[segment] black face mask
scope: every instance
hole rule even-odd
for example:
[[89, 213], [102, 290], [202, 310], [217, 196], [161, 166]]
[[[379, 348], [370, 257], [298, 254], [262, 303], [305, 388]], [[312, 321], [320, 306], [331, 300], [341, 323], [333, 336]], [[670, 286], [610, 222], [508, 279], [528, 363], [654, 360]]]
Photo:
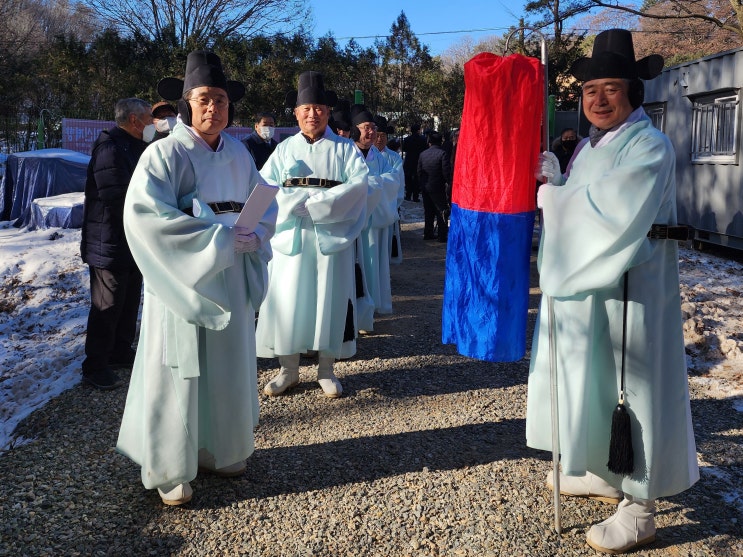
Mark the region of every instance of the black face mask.
[[562, 140], [562, 145], [566, 151], [571, 151], [575, 149], [577, 145], [577, 140], [575, 139], [571, 139], [569, 140]]

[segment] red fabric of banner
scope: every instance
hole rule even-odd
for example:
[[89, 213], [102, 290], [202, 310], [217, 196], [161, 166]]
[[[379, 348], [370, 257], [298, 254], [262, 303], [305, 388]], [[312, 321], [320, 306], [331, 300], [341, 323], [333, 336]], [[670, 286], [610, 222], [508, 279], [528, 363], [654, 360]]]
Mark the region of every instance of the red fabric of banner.
[[452, 201], [461, 208], [477, 211], [509, 214], [535, 210], [536, 179], [533, 174], [540, 148], [541, 128], [544, 105], [544, 74], [541, 61], [518, 54], [503, 57], [490, 53], [480, 53], [465, 64], [465, 99], [454, 171]]

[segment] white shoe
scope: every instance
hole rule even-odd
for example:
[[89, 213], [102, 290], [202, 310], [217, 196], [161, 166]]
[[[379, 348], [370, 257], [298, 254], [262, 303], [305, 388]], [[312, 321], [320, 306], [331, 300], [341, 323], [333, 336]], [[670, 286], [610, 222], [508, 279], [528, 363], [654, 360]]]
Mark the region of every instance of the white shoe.
[[176, 506], [184, 504], [188, 502], [192, 499], [193, 492], [189, 483], [182, 483], [173, 487], [167, 486], [164, 489], [158, 488], [158, 492], [164, 504], [172, 506]]
[[299, 382], [299, 354], [287, 356], [280, 356], [279, 359], [281, 366], [279, 373], [264, 387], [264, 393], [269, 396], [275, 396], [281, 394], [290, 388], [296, 386]]
[[200, 449], [198, 456], [198, 464], [199, 470], [203, 470], [222, 477], [233, 477], [241, 475], [246, 471], [246, 461], [244, 460], [240, 461], [228, 466], [220, 468], [216, 468], [215, 460], [212, 454], [205, 449]]
[[[560, 494], [568, 496], [585, 497], [612, 504], [618, 504], [623, 499], [623, 492], [615, 488], [599, 477], [592, 473], [588, 472], [583, 476], [568, 476], [560, 472]], [[553, 490], [553, 472], [548, 473], [546, 482], [548, 487]]]
[[656, 537], [656, 529], [654, 520], [655, 508], [655, 500], [645, 500], [629, 498], [625, 498], [619, 505], [616, 513], [608, 519], [590, 528], [587, 535], [587, 541], [588, 545], [600, 552], [611, 554], [619, 554], [627, 552], [654, 541]]
[[320, 385], [325, 395], [330, 398], [337, 398], [342, 395], [343, 389], [339, 381], [333, 372], [333, 368], [334, 358], [329, 358], [320, 356], [319, 360], [317, 376], [319, 385]]

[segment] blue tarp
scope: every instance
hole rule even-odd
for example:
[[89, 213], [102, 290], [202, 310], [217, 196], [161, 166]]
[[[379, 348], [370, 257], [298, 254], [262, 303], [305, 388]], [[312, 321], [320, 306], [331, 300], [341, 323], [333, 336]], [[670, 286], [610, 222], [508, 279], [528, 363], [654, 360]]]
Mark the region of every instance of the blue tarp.
[[84, 192], [74, 192], [50, 197], [36, 199], [32, 202], [28, 226], [28, 230], [52, 228], [81, 228], [83, 223], [84, 205]]
[[6, 170], [2, 183], [2, 198], [0, 198], [0, 221], [14, 220], [14, 226], [19, 227], [27, 226], [31, 220], [32, 203], [34, 199], [50, 197], [73, 192], [84, 192], [87, 168], [90, 156], [66, 149], [44, 149], [8, 155]]

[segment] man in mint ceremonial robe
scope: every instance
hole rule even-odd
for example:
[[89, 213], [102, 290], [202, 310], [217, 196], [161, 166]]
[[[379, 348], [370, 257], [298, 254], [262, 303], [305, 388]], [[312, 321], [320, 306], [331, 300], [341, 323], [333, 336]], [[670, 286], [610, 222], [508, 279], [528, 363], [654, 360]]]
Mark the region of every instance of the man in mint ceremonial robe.
[[234, 225], [241, 205], [262, 180], [245, 146], [222, 130], [227, 126], [232, 103], [243, 97], [244, 86], [225, 79], [218, 56], [203, 50], [188, 55], [185, 81], [167, 77], [157, 85], [161, 96], [178, 101], [180, 119], [169, 136], [151, 145], [141, 157], [133, 175], [124, 206], [124, 224], [128, 243], [144, 278], [144, 302], [139, 342], [116, 449], [141, 466], [141, 480], [147, 489], [157, 488], [164, 504], [183, 505], [193, 497], [190, 482], [201, 468], [226, 477], [240, 474], [246, 469], [246, 459], [254, 452], [254, 433], [259, 415], [254, 329], [256, 312], [267, 289], [267, 264], [271, 256], [270, 240], [275, 228], [276, 204], [270, 207], [253, 231]]
[[367, 205], [367, 223], [359, 238], [360, 258], [367, 288], [373, 305], [370, 316], [366, 316], [366, 326], [360, 324], [360, 328], [371, 331], [373, 326], [373, 315], [375, 311], [380, 314], [392, 314], [392, 304], [390, 270], [391, 227], [397, 218], [397, 201], [399, 190], [398, 173], [375, 146], [377, 127], [374, 116], [362, 105], [355, 105], [351, 107], [352, 121], [352, 137], [356, 146], [362, 153], [369, 170], [369, 197], [375, 200]]
[[270, 281], [266, 299], [260, 308], [256, 336], [258, 357], [279, 357], [280, 371], [263, 389], [268, 396], [278, 395], [299, 382], [299, 354], [311, 351], [318, 351], [318, 382], [325, 396], [333, 398], [342, 395], [342, 387], [333, 370], [335, 359], [352, 357], [356, 351], [356, 293], [353, 246], [366, 221], [368, 171], [362, 158], [350, 140], [338, 136], [327, 126], [331, 108], [338, 99], [334, 92], [325, 90], [321, 73], [309, 71], [300, 74], [298, 89], [287, 94], [286, 105], [292, 107], [300, 128], [299, 133], [281, 142], [260, 171], [267, 182], [280, 185], [276, 233], [271, 242], [274, 257], [269, 266]]
[[389, 135], [394, 133], [394, 127], [388, 125], [387, 119], [381, 116], [377, 115], [375, 119], [377, 126], [377, 135], [375, 141], [375, 145], [381, 154], [388, 162], [395, 172], [398, 190], [396, 199], [394, 221], [390, 227], [390, 237], [389, 242], [390, 262], [394, 264], [401, 264], [403, 258], [400, 232], [400, 219], [399, 210], [404, 199], [404, 178], [403, 159], [398, 153], [388, 147], [388, 139]]
[[[528, 446], [552, 451], [548, 310], [547, 295], [553, 300], [561, 465], [560, 492], [619, 504], [616, 514], [588, 530], [587, 543], [605, 553], [624, 553], [655, 540], [655, 499], [675, 495], [691, 487], [699, 478], [690, 408], [681, 313], [677, 241], [659, 238], [650, 231], [676, 225], [675, 153], [669, 139], [655, 128], [642, 108], [643, 90], [642, 79], [652, 79], [662, 71], [663, 59], [655, 54], [636, 61], [630, 31], [613, 29], [597, 35], [591, 58], [576, 60], [570, 72], [583, 83], [583, 110], [591, 123], [590, 138], [574, 160], [570, 175], [563, 185], [557, 158], [549, 152], [542, 155], [537, 173], [552, 180], [538, 189], [538, 205], [543, 211], [544, 226], [538, 257], [542, 301], [534, 338], [528, 388], [526, 433]], [[608, 463], [613, 412], [621, 389], [623, 335], [626, 345], [623, 401], [630, 417], [634, 470], [620, 475], [610, 471]], [[625, 303], [627, 312], [625, 337], [622, 326]], [[624, 302], [625, 279], [629, 291]]]

